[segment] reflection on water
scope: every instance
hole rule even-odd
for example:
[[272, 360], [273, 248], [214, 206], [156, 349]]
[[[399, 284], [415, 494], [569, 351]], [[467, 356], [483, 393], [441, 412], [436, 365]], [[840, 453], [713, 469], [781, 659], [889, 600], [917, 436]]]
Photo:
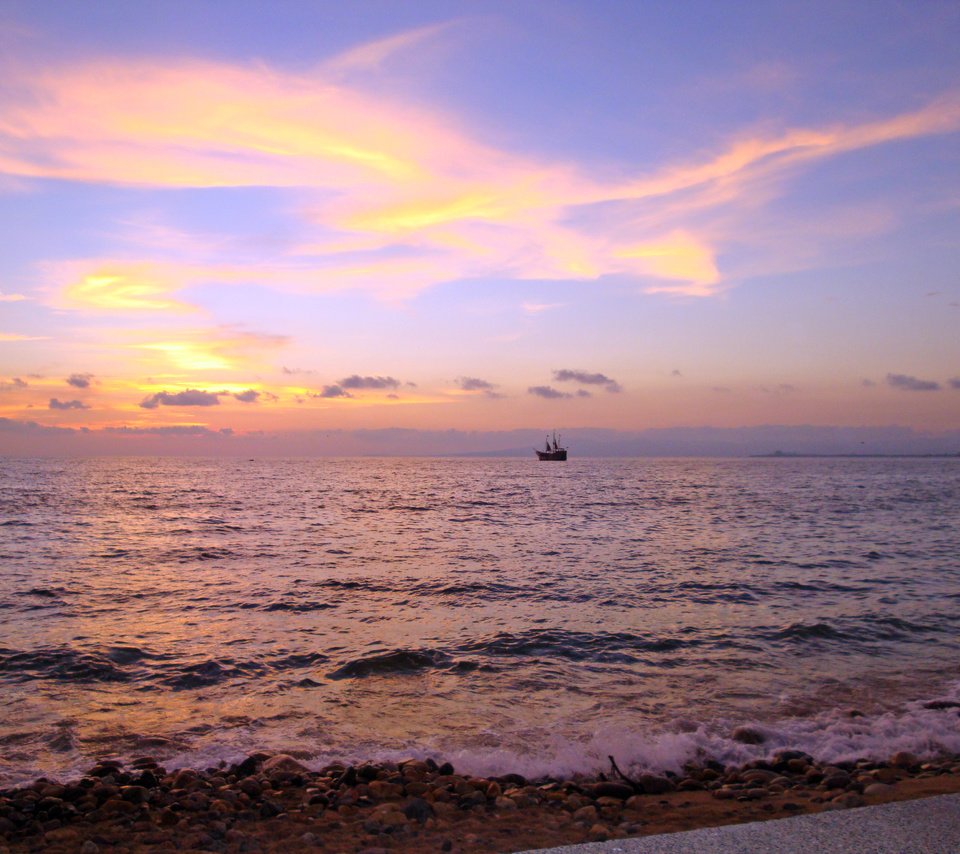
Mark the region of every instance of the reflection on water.
[[105, 753], [219, 757], [267, 746], [340, 756], [422, 749], [499, 757], [504, 764], [535, 754], [547, 764], [575, 744], [622, 747], [685, 730], [711, 731], [728, 722], [829, 714], [853, 704], [877, 713], [956, 680], [960, 589], [960, 465], [927, 460], [576, 460], [560, 466], [521, 460], [307, 460], [253, 461], [111, 459], [67, 461], [7, 460], [0, 483], [0, 680], [3, 684], [0, 774], [14, 776], [72, 768]]

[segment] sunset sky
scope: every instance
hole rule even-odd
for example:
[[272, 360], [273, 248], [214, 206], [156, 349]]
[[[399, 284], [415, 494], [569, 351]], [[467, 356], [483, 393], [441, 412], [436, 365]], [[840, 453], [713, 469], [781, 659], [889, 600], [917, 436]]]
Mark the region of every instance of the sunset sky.
[[390, 428], [485, 430], [784, 425], [884, 426], [936, 432], [960, 429], [960, 7], [951, 2], [423, 2], [69, 2], [0, 0], [0, 435], [68, 435], [44, 428], [71, 428], [123, 442], [139, 435], [171, 438]]

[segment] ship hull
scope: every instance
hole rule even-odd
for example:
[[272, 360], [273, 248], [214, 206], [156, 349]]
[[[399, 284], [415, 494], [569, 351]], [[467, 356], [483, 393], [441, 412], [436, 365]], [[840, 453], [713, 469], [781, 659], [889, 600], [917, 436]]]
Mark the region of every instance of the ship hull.
[[567, 452], [565, 448], [560, 450], [547, 452], [545, 451], [536, 451], [538, 460], [543, 461], [567, 461]]

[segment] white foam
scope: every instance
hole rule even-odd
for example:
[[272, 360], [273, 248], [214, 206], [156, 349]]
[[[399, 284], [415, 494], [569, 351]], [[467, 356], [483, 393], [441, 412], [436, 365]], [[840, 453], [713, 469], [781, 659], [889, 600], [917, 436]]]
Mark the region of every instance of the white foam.
[[[802, 750], [823, 763], [864, 759], [885, 760], [898, 751], [909, 751], [923, 758], [946, 754], [960, 755], [960, 720], [957, 709], [935, 710], [924, 708], [924, 700], [907, 704], [897, 711], [852, 717], [847, 710], [833, 709], [811, 717], [791, 717], [772, 722], [718, 721], [705, 724], [677, 718], [663, 731], [636, 731], [627, 726], [609, 725], [578, 739], [553, 734], [533, 742], [528, 739], [512, 745], [509, 735], [501, 741], [501, 747], [463, 748], [443, 751], [421, 747], [407, 750], [404, 755], [447, 759], [463, 772], [486, 775], [514, 772], [532, 778], [593, 773], [611, 768], [608, 757], [613, 756], [624, 771], [680, 772], [684, 764], [712, 759], [732, 766], [758, 759], [768, 759], [782, 749]], [[763, 744], [744, 744], [732, 738], [735, 729], [746, 724], [764, 737]], [[939, 699], [960, 700], [960, 683], [956, 683]], [[397, 758], [398, 754], [393, 753], [378, 758]]]
[[[854, 718], [845, 710], [835, 708], [810, 717], [791, 717], [762, 722], [719, 720], [707, 723], [683, 718], [673, 719], [661, 730], [631, 728], [629, 724], [608, 724], [588, 733], [563, 734], [555, 730], [508, 733], [487, 732], [470, 744], [456, 743], [451, 735], [432, 743], [395, 744], [388, 748], [371, 741], [360, 744], [328, 744], [318, 750], [315, 740], [305, 742], [289, 732], [241, 727], [210, 734], [193, 749], [162, 758], [162, 764], [169, 770], [185, 767], [200, 769], [238, 762], [255, 750], [295, 753], [313, 770], [332, 762], [393, 761], [410, 758], [431, 758], [452, 763], [459, 772], [488, 776], [517, 772], [530, 779], [572, 776], [610, 770], [609, 755], [625, 771], [680, 772], [685, 764], [713, 759], [730, 766], [770, 757], [784, 749], [802, 750], [822, 762], [888, 758], [897, 751], [908, 751], [925, 758], [945, 754], [960, 755], [960, 717], [956, 708], [940, 710], [923, 708], [926, 701], [914, 701], [894, 710]], [[6, 775], [5, 785], [27, 782], [41, 775], [70, 779], [81, 775], [94, 761], [72, 750], [68, 763], [59, 758], [56, 769], [36, 766]], [[731, 737], [736, 728], [747, 725], [765, 738], [761, 744], [743, 744]], [[960, 682], [952, 685], [936, 699], [960, 702]]]

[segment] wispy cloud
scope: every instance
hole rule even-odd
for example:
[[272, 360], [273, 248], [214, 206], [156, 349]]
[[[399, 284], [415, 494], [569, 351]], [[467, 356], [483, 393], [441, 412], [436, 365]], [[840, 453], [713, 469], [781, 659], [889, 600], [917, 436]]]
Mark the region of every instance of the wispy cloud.
[[76, 388], [85, 389], [89, 387], [93, 378], [93, 375], [89, 373], [72, 373], [66, 380], [67, 384]]
[[190, 407], [195, 406], [214, 406], [220, 404], [218, 393], [195, 389], [187, 389], [180, 392], [160, 392], [150, 395], [142, 400], [138, 406], [145, 409], [155, 409], [160, 406]]
[[889, 373], [886, 377], [887, 382], [891, 387], [908, 391], [936, 391], [941, 388], [940, 384], [935, 381], [925, 380], [907, 375]]
[[584, 385], [600, 385], [605, 387], [608, 392], [615, 393], [621, 392], [622, 388], [618, 382], [611, 378], [601, 373], [590, 372], [579, 370], [563, 369], [553, 370], [553, 377], [556, 382], [577, 382]]
[[28, 297], [24, 295], [15, 293], [5, 293], [0, 290], [0, 302], [13, 302], [24, 301], [28, 299]]
[[141, 353], [148, 364], [155, 363], [172, 366], [178, 370], [190, 372], [234, 370], [251, 364], [285, 345], [288, 340], [287, 336], [242, 329], [235, 326], [225, 325], [211, 328], [182, 329], [163, 332], [146, 329], [137, 332], [133, 342], [120, 340], [114, 345], [119, 349], [132, 349]]
[[498, 385], [489, 381], [476, 377], [462, 376], [455, 380], [458, 388], [462, 391], [470, 393], [477, 392], [482, 392], [484, 396], [493, 399], [499, 399], [504, 398], [502, 394], [496, 391]]
[[16, 333], [8, 333], [0, 332], [0, 342], [27, 341], [48, 340], [48, 336], [33, 336]]
[[354, 374], [338, 381], [338, 385], [345, 389], [355, 390], [364, 389], [372, 389], [376, 390], [389, 389], [395, 389], [402, 385], [400, 381], [390, 376], [362, 376]]
[[456, 381], [459, 388], [464, 391], [489, 391], [494, 389], [495, 385], [488, 381], [479, 378], [471, 377], [459, 377]]
[[0, 416], [0, 431], [5, 432], [41, 435], [48, 436], [64, 436], [73, 434], [77, 432], [74, 428], [42, 425], [34, 421], [23, 421]]
[[520, 305], [523, 311], [529, 314], [538, 314], [553, 309], [561, 307], [565, 304], [561, 303], [551, 303], [525, 302]]
[[340, 385], [336, 384], [324, 386], [321, 391], [310, 396], [325, 399], [350, 398], [353, 396]]
[[169, 425], [165, 426], [110, 426], [101, 428], [101, 432], [122, 435], [193, 436], [228, 437], [233, 435], [234, 431], [230, 428], [212, 429], [202, 425]]
[[323, 64], [324, 70], [335, 76], [358, 72], [378, 70], [388, 61], [406, 56], [414, 49], [420, 49], [452, 26], [450, 22], [444, 22], [406, 31], [390, 36], [372, 41], [350, 49], [334, 57]]
[[783, 395], [795, 393], [798, 389], [795, 385], [787, 383], [782, 383], [772, 387], [766, 386], [759, 386], [758, 389], [762, 394], [779, 395]]
[[52, 410], [60, 410], [64, 411], [69, 410], [81, 410], [90, 409], [89, 405], [79, 400], [60, 401], [58, 398], [51, 398], [49, 401], [48, 408]]
[[572, 394], [560, 391], [549, 386], [544, 386], [533, 386], [528, 388], [528, 394], [540, 397], [546, 399], [564, 399], [573, 398]]
[[[461, 127], [454, 116], [417, 108], [343, 83], [346, 69], [375, 69], [388, 58], [438, 35], [433, 27], [367, 44], [306, 75], [264, 66], [193, 61], [105, 60], [96, 63], [11, 69], [0, 102], [0, 170], [14, 176], [154, 187], [273, 187], [315, 192], [308, 219], [315, 236], [252, 274], [285, 289], [364, 288], [402, 297], [437, 283], [480, 276], [557, 280], [625, 276], [641, 280], [646, 290], [700, 297], [718, 292], [725, 274], [717, 260], [725, 237], [701, 225], [696, 215], [704, 211], [758, 203], [758, 186], [768, 193], [807, 163], [890, 142], [960, 129], [960, 99], [951, 93], [916, 110], [872, 120], [763, 135], [746, 132], [698, 159], [621, 181], [608, 181], [580, 167], [492, 147]], [[185, 256], [171, 266], [154, 266], [136, 258], [78, 267], [62, 286], [61, 301], [87, 310], [184, 312], [191, 308], [174, 294], [196, 281], [234, 282], [253, 273]], [[594, 219], [590, 226], [580, 218], [588, 210]]]
[[77, 308], [110, 313], [132, 313], [159, 312], [180, 314], [195, 311], [193, 307], [172, 297], [198, 271], [178, 269], [175, 264], [117, 259], [77, 259], [68, 261], [50, 262], [43, 265], [43, 275], [49, 285], [55, 289], [54, 304], [67, 308]]

